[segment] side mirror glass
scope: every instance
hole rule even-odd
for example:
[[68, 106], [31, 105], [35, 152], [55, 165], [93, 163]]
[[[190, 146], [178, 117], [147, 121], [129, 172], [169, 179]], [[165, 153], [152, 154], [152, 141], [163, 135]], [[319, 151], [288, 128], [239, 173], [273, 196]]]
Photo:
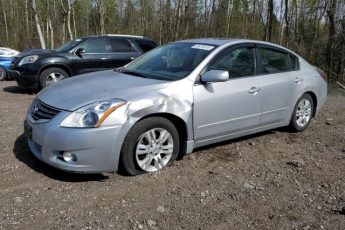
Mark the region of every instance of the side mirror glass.
[[220, 82], [224, 82], [229, 80], [229, 75], [228, 71], [218, 70], [211, 70], [205, 73], [201, 76], [201, 81], [205, 83]]

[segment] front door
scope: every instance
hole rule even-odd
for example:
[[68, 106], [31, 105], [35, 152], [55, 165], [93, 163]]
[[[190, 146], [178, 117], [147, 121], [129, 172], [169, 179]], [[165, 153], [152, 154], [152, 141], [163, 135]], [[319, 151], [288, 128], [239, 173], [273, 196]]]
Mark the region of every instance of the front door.
[[81, 44], [78, 48], [84, 48], [85, 52], [78, 55], [76, 53], [74, 59], [73, 64], [76, 74], [81, 74], [98, 71], [105, 70], [111, 68], [110, 59], [111, 45], [106, 37], [102, 37], [100, 38], [96, 38], [88, 40]]
[[229, 72], [230, 79], [226, 82], [210, 83], [203, 83], [195, 84], [193, 89], [194, 97], [194, 137], [196, 142], [200, 142], [219, 138], [253, 129], [259, 126], [261, 105], [261, 93], [259, 87], [260, 83], [258, 79], [255, 75], [255, 57], [254, 46], [241, 46], [228, 48], [217, 55], [204, 72], [215, 69], [220, 70], [225, 70]]

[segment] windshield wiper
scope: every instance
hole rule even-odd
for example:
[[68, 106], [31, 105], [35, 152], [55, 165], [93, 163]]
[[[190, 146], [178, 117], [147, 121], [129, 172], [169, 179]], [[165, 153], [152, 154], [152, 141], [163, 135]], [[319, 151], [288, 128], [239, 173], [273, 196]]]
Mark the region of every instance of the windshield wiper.
[[150, 77], [140, 72], [130, 70], [124, 69], [118, 69], [114, 70], [125, 74], [137, 76], [145, 78], [150, 78]]

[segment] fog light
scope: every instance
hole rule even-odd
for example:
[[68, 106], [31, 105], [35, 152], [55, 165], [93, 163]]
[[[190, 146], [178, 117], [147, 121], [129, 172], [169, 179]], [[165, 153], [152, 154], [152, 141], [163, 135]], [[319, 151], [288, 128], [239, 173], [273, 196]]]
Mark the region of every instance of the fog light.
[[69, 152], [64, 152], [62, 156], [62, 157], [64, 160], [65, 161], [69, 163], [74, 162], [78, 159], [77, 158], [73, 153]]

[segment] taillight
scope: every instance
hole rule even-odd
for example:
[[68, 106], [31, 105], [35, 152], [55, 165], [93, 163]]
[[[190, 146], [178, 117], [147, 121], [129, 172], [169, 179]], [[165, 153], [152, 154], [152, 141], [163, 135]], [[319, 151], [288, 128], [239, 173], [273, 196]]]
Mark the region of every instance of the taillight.
[[327, 78], [328, 78], [326, 74], [324, 73], [326, 72], [324, 72], [320, 69], [316, 67], [316, 69], [320, 76], [327, 82]]

